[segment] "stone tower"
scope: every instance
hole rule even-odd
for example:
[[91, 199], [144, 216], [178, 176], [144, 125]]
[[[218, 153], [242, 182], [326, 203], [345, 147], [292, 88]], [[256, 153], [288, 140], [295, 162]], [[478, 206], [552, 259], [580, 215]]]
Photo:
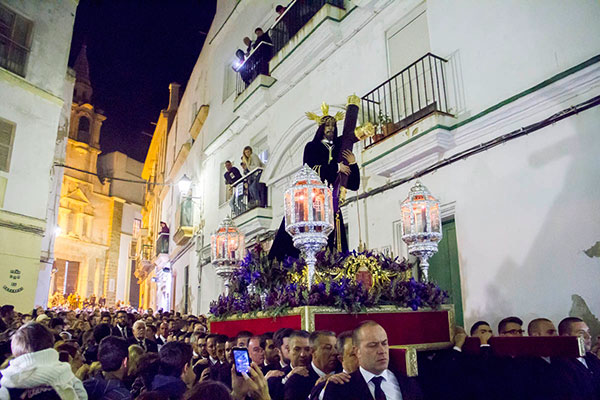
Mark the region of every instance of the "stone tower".
[[74, 67], [76, 75], [71, 113], [71, 119], [66, 154], [66, 164], [61, 191], [59, 211], [59, 225], [62, 233], [57, 237], [55, 248], [55, 270], [50, 289], [50, 296], [58, 292], [66, 297], [72, 293], [86, 299], [93, 296], [97, 299], [104, 297], [108, 306], [115, 303], [117, 274], [119, 259], [119, 246], [124, 200], [110, 195], [110, 182], [102, 182], [98, 177], [98, 157], [101, 152], [100, 145], [100, 132], [105, 116], [92, 105], [92, 90], [86, 44], [84, 43], [76, 59]]

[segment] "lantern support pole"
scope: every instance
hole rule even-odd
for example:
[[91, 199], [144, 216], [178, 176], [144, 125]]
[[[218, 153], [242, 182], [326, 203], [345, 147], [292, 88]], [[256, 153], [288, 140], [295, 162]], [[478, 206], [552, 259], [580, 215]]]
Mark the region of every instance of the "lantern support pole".
[[305, 258], [308, 268], [307, 281], [307, 285], [309, 290], [315, 282], [315, 277], [314, 279], [315, 274], [316, 256], [316, 250], [310, 246], [306, 251]]
[[422, 273], [421, 280], [422, 282], [427, 283], [428, 281], [428, 267], [429, 269], [428, 257], [423, 257], [420, 262], [419, 267], [420, 268]]

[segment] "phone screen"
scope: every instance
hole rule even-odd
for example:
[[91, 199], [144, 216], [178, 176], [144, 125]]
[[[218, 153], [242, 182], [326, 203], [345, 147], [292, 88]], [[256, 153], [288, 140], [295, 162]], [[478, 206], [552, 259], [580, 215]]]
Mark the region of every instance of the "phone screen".
[[238, 375], [240, 375], [245, 372], [248, 373], [250, 366], [250, 359], [248, 351], [246, 348], [234, 348], [233, 353], [235, 368]]

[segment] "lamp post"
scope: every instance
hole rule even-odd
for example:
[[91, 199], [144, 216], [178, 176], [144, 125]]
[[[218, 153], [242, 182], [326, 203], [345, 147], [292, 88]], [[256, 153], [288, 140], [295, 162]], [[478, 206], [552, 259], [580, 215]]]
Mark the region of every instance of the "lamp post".
[[177, 184], [180, 191], [184, 195], [188, 193], [190, 189], [192, 184], [192, 180], [185, 174], [178, 180]]
[[216, 272], [225, 282], [225, 294], [228, 295], [230, 288], [232, 275], [237, 268], [239, 268], [239, 264], [243, 257], [245, 248], [245, 237], [237, 228], [230, 217], [226, 217], [222, 222], [217, 230], [211, 237], [211, 261], [215, 268]]
[[408, 196], [401, 204], [402, 224], [402, 239], [408, 246], [409, 253], [419, 258], [423, 281], [428, 282], [428, 259], [438, 251], [438, 243], [442, 238], [439, 202], [418, 179], [416, 183], [410, 190]]
[[285, 229], [292, 237], [294, 246], [301, 250], [308, 267], [308, 288], [314, 283], [314, 278], [316, 259], [316, 254], [326, 246], [328, 237], [333, 230], [333, 203], [331, 189], [324, 185], [315, 171], [305, 164], [295, 175], [293, 185], [286, 190], [284, 197], [285, 221]]

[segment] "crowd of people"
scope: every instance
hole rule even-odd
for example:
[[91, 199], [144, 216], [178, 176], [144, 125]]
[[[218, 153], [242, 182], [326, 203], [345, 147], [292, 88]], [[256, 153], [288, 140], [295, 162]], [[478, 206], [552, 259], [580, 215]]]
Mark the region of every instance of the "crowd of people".
[[[387, 331], [375, 321], [364, 321], [353, 330], [338, 334], [328, 331], [309, 332], [287, 328], [258, 335], [245, 330], [232, 337], [209, 332], [205, 317], [149, 310], [143, 313], [94, 308], [88, 312], [38, 308], [30, 314], [16, 313], [11, 305], [0, 307], [0, 399], [219, 399], [299, 400], [311, 399], [376, 400], [512, 398], [518, 399], [600, 399], [600, 360], [598, 356], [598, 344], [593, 348], [588, 326], [583, 320], [573, 317], [564, 318], [556, 328], [552, 321], [540, 317], [527, 325], [528, 336], [580, 336], [585, 344], [586, 357], [559, 359], [543, 357], [525, 358], [497, 358], [485, 351], [494, 332], [489, 323], [480, 320], [471, 327], [470, 335], [479, 339], [482, 351], [477, 355], [463, 354], [462, 349], [468, 334], [461, 328], [456, 328], [453, 349], [419, 353], [419, 377], [411, 378], [391, 369]], [[523, 322], [516, 316], [501, 321], [497, 329], [498, 336], [524, 336]], [[248, 371], [239, 375], [234, 362], [234, 351], [245, 347], [252, 362]]]
[[[246, 146], [243, 150], [240, 165], [242, 172], [228, 159], [225, 163], [225, 170], [224, 177], [227, 189], [227, 198], [229, 199], [231, 208], [234, 215], [239, 215], [246, 208], [251, 208], [255, 206], [266, 207], [266, 189], [264, 185], [260, 183], [260, 178], [265, 165], [253, 151], [252, 147]], [[243, 185], [241, 194], [233, 193], [242, 177], [247, 178]]]

